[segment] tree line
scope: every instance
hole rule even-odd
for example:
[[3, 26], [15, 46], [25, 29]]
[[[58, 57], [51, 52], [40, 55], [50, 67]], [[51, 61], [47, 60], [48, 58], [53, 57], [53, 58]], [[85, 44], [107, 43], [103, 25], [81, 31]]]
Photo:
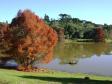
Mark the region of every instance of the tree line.
[[70, 15], [66, 14], [59, 14], [59, 19], [54, 19], [50, 18], [46, 13], [44, 17], [45, 18], [43, 18], [46, 23], [50, 26], [56, 29], [56, 30], [59, 29], [64, 29], [64, 35], [65, 39], [92, 39], [94, 41], [103, 41], [106, 37], [106, 39], [110, 39], [112, 36], [111, 37], [112, 29], [112, 25], [102, 24], [97, 24], [90, 21], [82, 20], [81, 20], [78, 18], [71, 17]]

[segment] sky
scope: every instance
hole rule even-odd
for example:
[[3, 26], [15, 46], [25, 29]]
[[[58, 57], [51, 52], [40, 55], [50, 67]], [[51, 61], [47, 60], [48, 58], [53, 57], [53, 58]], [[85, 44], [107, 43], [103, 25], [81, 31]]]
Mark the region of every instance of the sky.
[[42, 18], [46, 14], [50, 16], [52, 18], [58, 19], [59, 17], [58, 15], [61, 13], [65, 13], [70, 15], [75, 18], [80, 18], [78, 19], [84, 20], [91, 21], [98, 24], [104, 24], [104, 23], [108, 24], [112, 24], [112, 0], [0, 0], [0, 22], [6, 21], [11, 22], [11, 21], [16, 15], [19, 9], [24, 10], [24, 9], [28, 9], [32, 10], [36, 14]]

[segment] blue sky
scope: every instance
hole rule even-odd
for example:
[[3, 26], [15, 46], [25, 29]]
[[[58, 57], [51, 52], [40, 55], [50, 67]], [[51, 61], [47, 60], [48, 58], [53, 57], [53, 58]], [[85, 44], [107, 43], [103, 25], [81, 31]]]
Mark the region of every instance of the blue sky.
[[96, 23], [101, 24], [107, 23], [108, 24], [112, 24], [112, 0], [1, 0], [0, 3], [0, 21], [4, 21], [8, 20], [9, 22], [11, 21], [13, 17], [15, 17], [18, 10], [20, 9], [24, 10], [22, 9], [30, 9], [38, 15], [38, 16], [42, 17], [45, 15], [43, 14], [47, 14], [51, 17], [57, 19], [58, 17], [59, 19], [58, 14], [63, 13], [69, 14], [73, 17], [79, 18], [85, 20], [91, 21]]

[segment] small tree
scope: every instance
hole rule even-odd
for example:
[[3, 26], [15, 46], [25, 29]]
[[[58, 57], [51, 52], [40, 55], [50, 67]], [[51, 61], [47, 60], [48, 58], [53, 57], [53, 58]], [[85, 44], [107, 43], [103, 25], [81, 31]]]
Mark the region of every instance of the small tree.
[[104, 42], [105, 38], [104, 37], [104, 32], [103, 28], [96, 28], [96, 32], [95, 39], [96, 42]]
[[29, 10], [24, 10], [22, 13], [22, 11], [18, 13], [16, 17], [14, 18], [9, 26], [8, 30], [4, 37], [6, 43], [8, 47], [6, 48], [8, 48], [5, 53], [6, 53], [14, 58], [20, 66], [17, 68], [20, 70], [28, 70], [32, 69], [32, 64], [36, 61], [43, 61], [48, 63], [50, 60], [48, 59], [51, 59], [54, 46], [56, 45], [57, 39], [57, 35], [55, 31], [44, 23], [41, 19]]

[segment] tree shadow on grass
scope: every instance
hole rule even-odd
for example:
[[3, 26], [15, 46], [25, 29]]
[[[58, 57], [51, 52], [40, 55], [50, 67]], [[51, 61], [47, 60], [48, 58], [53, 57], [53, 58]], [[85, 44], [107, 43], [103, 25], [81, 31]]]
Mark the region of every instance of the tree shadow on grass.
[[62, 84], [112, 84], [112, 81], [104, 80], [91, 80], [90, 78], [86, 77], [84, 79], [82, 78], [66, 78], [62, 77], [64, 78], [56, 77], [48, 77], [34, 76], [18, 76], [20, 77], [28, 79], [38, 79], [44, 81], [54, 82], [58, 82]]

